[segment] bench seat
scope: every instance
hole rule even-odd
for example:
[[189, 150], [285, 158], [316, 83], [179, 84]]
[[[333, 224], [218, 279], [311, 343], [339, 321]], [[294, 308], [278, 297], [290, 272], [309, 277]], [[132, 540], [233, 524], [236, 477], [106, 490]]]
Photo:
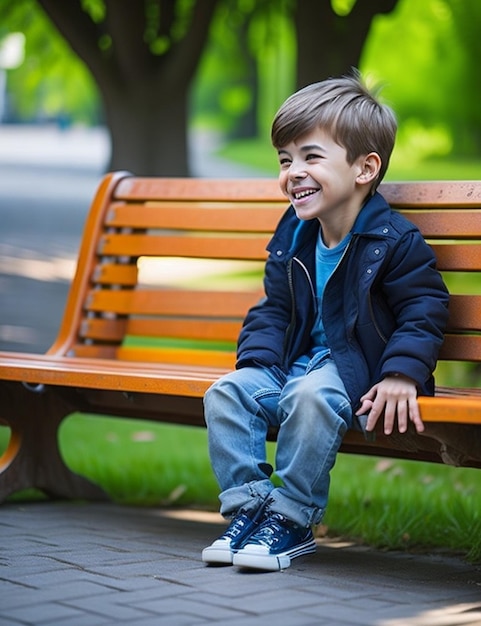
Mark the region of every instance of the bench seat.
[[[275, 180], [229, 180], [140, 178], [121, 171], [103, 177], [87, 218], [75, 274], [57, 338], [46, 354], [0, 352], [0, 420], [11, 429], [10, 443], [0, 459], [0, 501], [21, 488], [38, 487], [51, 496], [75, 498], [106, 498], [102, 489], [72, 472], [65, 464], [58, 448], [58, 429], [62, 421], [75, 411], [204, 427], [202, 399], [207, 387], [235, 365], [235, 342], [247, 309], [262, 297], [262, 272], [266, 256], [266, 245], [286, 205]], [[432, 247], [451, 292], [449, 324], [441, 357], [435, 398], [419, 398], [420, 411], [426, 426], [426, 433], [384, 436], [380, 429], [369, 441], [358, 431], [348, 431], [341, 449], [345, 452], [421, 460], [481, 468], [481, 288], [481, 183], [475, 181], [386, 183], [381, 190], [392, 206], [417, 224]]]

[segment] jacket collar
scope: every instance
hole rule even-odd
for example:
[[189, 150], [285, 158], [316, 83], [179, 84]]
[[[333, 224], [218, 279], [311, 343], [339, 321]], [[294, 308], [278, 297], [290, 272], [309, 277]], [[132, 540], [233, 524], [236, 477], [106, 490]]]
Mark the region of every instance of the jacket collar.
[[380, 234], [390, 221], [391, 213], [391, 209], [387, 202], [379, 192], [375, 192], [375, 194], [367, 200], [358, 215], [351, 231], [355, 234], [364, 234], [368, 233], [375, 234]]
[[[276, 232], [268, 247], [268, 251], [274, 251], [279, 259], [291, 257], [307, 244], [315, 242], [319, 227], [319, 223], [317, 219], [307, 221], [299, 220], [296, 215], [292, 204], [282, 219]], [[391, 216], [391, 209], [382, 195], [378, 191], [367, 200], [357, 217], [351, 231], [356, 235], [367, 234], [374, 236], [384, 236]]]

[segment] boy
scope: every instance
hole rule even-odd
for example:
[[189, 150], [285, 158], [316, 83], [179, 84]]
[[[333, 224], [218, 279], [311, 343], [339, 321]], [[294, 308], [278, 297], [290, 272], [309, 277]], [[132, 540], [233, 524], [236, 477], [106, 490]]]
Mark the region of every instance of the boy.
[[[288, 98], [276, 115], [272, 128], [272, 143], [278, 152], [280, 167], [279, 185], [291, 204], [281, 220], [270, 243], [264, 281], [266, 297], [248, 312], [239, 338], [236, 371], [224, 376], [207, 391], [204, 402], [211, 462], [221, 488], [221, 513], [232, 521], [224, 534], [203, 550], [202, 560], [209, 564], [232, 563], [241, 567], [275, 571], [288, 567], [293, 558], [316, 551], [311, 527], [321, 522], [327, 503], [330, 473], [346, 430], [354, 426], [371, 432], [382, 415], [385, 433], [405, 432], [411, 422], [419, 433], [424, 429], [417, 405], [417, 394], [432, 395], [434, 391], [433, 373], [447, 320], [448, 295], [432, 253], [417, 228], [391, 209], [376, 190], [386, 171], [395, 140], [396, 121], [391, 109], [379, 103], [356, 74], [309, 85]], [[273, 469], [266, 461], [265, 443], [269, 427], [278, 427], [275, 471], [282, 485], [276, 487], [271, 480]]]

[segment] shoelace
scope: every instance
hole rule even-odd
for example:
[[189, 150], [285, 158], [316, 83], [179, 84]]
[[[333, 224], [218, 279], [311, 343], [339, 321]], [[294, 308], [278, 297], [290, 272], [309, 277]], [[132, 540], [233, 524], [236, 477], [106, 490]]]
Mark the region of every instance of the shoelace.
[[254, 525], [260, 522], [267, 511], [272, 498], [267, 498], [262, 504], [253, 517], [251, 518], [245, 513], [241, 512], [233, 521], [232, 525], [225, 531], [224, 536], [234, 539], [242, 533], [246, 525], [250, 524]]
[[251, 536], [248, 543], [260, 543], [270, 547], [279, 541], [279, 536], [283, 533], [290, 533], [289, 527], [285, 522], [288, 520], [280, 514], [274, 513], [263, 522], [255, 532]]
[[246, 515], [243, 514], [236, 517], [235, 522], [225, 531], [224, 535], [229, 538], [234, 539], [240, 535], [243, 531], [245, 527], [250, 521]]

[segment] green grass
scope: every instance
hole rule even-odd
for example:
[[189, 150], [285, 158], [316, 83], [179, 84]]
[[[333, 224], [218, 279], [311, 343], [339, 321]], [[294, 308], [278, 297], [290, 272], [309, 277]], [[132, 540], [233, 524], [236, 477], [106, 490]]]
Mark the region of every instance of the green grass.
[[[455, 552], [474, 562], [481, 562], [481, 491], [479, 470], [408, 461], [340, 454], [332, 474], [331, 497], [321, 530], [332, 536], [339, 536], [384, 549], [421, 550], [441, 549]], [[75, 414], [63, 423], [60, 433], [61, 451], [68, 465], [75, 471], [88, 477], [103, 487], [114, 501], [138, 506], [183, 507], [218, 510], [218, 488], [210, 466], [207, 447], [206, 429], [113, 418]], [[0, 449], [5, 448], [8, 438], [8, 429], [0, 427]], [[33, 492], [23, 492], [14, 499], [34, 499], [40, 496]], [[268, 458], [272, 463], [276, 444], [268, 443]]]

